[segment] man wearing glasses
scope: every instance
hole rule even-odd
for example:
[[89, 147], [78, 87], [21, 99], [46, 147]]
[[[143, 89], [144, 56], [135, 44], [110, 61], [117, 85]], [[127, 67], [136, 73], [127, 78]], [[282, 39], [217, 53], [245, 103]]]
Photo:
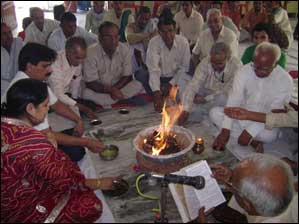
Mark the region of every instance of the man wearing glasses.
[[[232, 90], [229, 95], [226, 107], [240, 107], [249, 110], [266, 113], [274, 109], [284, 109], [284, 102], [290, 102], [293, 86], [293, 82], [288, 73], [279, 66], [277, 64], [281, 54], [280, 48], [274, 44], [263, 42], [256, 48], [253, 63], [243, 66], [235, 77]], [[210, 118], [221, 130], [220, 134], [216, 137], [212, 147], [216, 150], [224, 150], [224, 148], [231, 136], [237, 139], [238, 144], [245, 146], [251, 145], [255, 148], [257, 152], [262, 152], [262, 144], [264, 143], [273, 142], [278, 136], [279, 129], [266, 130], [265, 124], [252, 121], [244, 120], [241, 121], [230, 118], [224, 114], [224, 107], [214, 107], [210, 112]]]
[[248, 223], [259, 223], [263, 222], [270, 223], [287, 223], [298, 222], [298, 195], [295, 191], [294, 186], [294, 180], [292, 172], [289, 166], [283, 161], [273, 156], [264, 154], [254, 154], [242, 161], [232, 170], [222, 165], [216, 165], [212, 167], [213, 175], [219, 182], [224, 184], [227, 190], [234, 194], [228, 205], [232, 208], [247, 216]]
[[182, 97], [182, 103], [184, 110], [179, 119], [179, 124], [184, 123], [188, 119], [190, 111], [191, 113], [190, 119], [195, 119], [197, 120], [202, 118], [201, 113], [203, 108], [208, 111], [213, 106], [225, 106], [227, 100], [228, 92], [230, 91], [235, 76], [242, 65], [241, 61], [237, 58], [231, 55], [231, 50], [229, 46], [223, 42], [217, 42], [211, 48], [209, 57], [204, 58], [199, 64], [193, 77], [186, 87]]

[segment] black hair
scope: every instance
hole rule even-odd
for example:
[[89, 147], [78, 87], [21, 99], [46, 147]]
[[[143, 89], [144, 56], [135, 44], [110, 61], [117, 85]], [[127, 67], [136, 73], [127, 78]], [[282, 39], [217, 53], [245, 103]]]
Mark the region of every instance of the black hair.
[[149, 7], [145, 6], [140, 6], [138, 9], [137, 14], [137, 18], [140, 14], [151, 13], [151, 11]]
[[65, 13], [65, 9], [63, 4], [59, 5], [57, 5], [53, 7], [54, 19], [58, 21], [61, 21], [61, 16]]
[[102, 30], [105, 28], [109, 28], [113, 27], [117, 28], [118, 31], [119, 29], [118, 25], [115, 24], [111, 22], [107, 21], [103, 23], [99, 26], [98, 31], [98, 32], [101, 36], [102, 32]]
[[21, 116], [25, 114], [27, 105], [31, 103], [36, 107], [44, 101], [45, 101], [48, 96], [48, 89], [47, 84], [38, 80], [31, 79], [27, 77], [26, 79], [22, 79], [13, 84], [9, 89], [6, 96], [6, 103], [1, 103], [1, 114], [5, 116], [12, 117], [17, 117]]
[[158, 29], [161, 30], [161, 26], [164, 25], [173, 25], [175, 29], [176, 25], [176, 22], [171, 18], [167, 17], [163, 18], [165, 17], [160, 17], [159, 20], [158, 25]]
[[271, 38], [270, 36], [271, 34], [269, 24], [265, 23], [258, 23], [252, 30], [252, 38], [254, 34], [254, 32], [262, 32], [262, 31], [266, 32], [269, 37], [270, 38]]
[[161, 18], [168, 19], [173, 19], [174, 16], [171, 11], [171, 8], [167, 7], [164, 7], [159, 17], [159, 21]]
[[39, 62], [44, 61], [51, 62], [55, 61], [57, 54], [55, 51], [48, 47], [37, 43], [28, 43], [21, 49], [18, 60], [19, 66], [19, 70], [25, 72], [26, 70], [27, 64], [30, 63], [36, 66]]
[[66, 42], [65, 49], [67, 50], [71, 50], [77, 48], [75, 47], [79, 47], [86, 50], [87, 46], [85, 39], [81, 37], [73, 37], [69, 38]]
[[69, 12], [66, 12], [62, 14], [60, 20], [61, 24], [63, 24], [65, 22], [75, 22], [77, 21], [76, 17], [73, 13]]

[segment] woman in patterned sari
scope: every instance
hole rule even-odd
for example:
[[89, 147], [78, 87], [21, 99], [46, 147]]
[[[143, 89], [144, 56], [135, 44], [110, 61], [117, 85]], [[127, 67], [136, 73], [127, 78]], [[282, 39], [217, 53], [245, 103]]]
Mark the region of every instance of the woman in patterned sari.
[[45, 83], [36, 80], [28, 79], [22, 79], [14, 84], [7, 93], [7, 103], [1, 106], [1, 218], [1, 222], [8, 222], [12, 223], [23, 222], [94, 222], [101, 216], [102, 210], [102, 206], [101, 202], [92, 191], [98, 189], [111, 189], [115, 178], [85, 179], [78, 166], [73, 162], [60, 150], [54, 147], [42, 133], [31, 127], [42, 122], [49, 108], [47, 87]]

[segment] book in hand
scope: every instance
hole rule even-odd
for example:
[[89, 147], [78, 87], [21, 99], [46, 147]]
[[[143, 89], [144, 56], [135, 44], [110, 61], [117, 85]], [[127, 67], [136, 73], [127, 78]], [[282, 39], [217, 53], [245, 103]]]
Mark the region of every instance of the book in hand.
[[205, 208], [205, 212], [212, 208], [217, 206], [221, 204], [226, 201], [216, 180], [211, 177], [212, 173], [210, 168], [206, 161], [202, 160], [183, 168], [180, 171], [173, 173], [177, 175], [195, 176], [199, 175], [205, 177], [205, 187], [199, 191], [191, 186], [185, 185], [173, 184], [169, 184], [169, 188], [174, 199], [178, 209], [183, 222], [185, 223], [195, 219], [198, 215], [199, 209], [204, 206]]

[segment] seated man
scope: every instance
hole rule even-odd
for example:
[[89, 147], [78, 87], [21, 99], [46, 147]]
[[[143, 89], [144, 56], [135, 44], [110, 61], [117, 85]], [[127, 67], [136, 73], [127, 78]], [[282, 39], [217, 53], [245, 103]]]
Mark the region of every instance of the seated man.
[[[241, 107], [249, 110], [253, 110], [259, 112], [269, 112], [274, 109], [283, 109], [285, 101], [289, 102], [291, 98], [293, 83], [289, 75], [279, 66], [277, 64], [281, 54], [280, 48], [274, 44], [264, 42], [257, 46], [253, 63], [243, 66], [239, 71], [234, 80], [233, 88], [229, 95], [226, 107]], [[278, 133], [278, 129], [266, 130], [264, 124], [250, 121], [237, 121], [225, 116], [223, 108], [219, 107], [214, 107], [210, 112], [210, 118], [221, 130], [221, 132], [214, 141], [213, 146], [214, 150], [223, 150], [231, 135], [236, 138], [238, 138], [238, 143], [243, 146], [251, 145], [258, 150], [258, 146], [264, 142], [271, 142], [275, 140]]]
[[57, 29], [53, 31], [48, 40], [48, 46], [57, 52], [58, 52], [65, 49], [65, 44], [67, 39], [73, 36], [79, 36], [85, 39], [86, 42], [88, 46], [92, 44], [97, 42], [97, 36], [84, 30], [83, 28], [77, 26], [76, 23], [77, 19], [76, 19], [75, 15], [70, 12], [65, 12], [61, 17], [61, 19], [60, 28]]
[[194, 9], [193, 10], [193, 6], [192, 1], [184, 1], [180, 3], [182, 8], [180, 12], [179, 12], [175, 15], [174, 20], [176, 21], [177, 29], [177, 33], [182, 35], [187, 38], [188, 41], [191, 49], [193, 48], [199, 36], [202, 31], [202, 29], [204, 22], [202, 15]]
[[[42, 123], [34, 127], [34, 128], [43, 132], [56, 147], [58, 142], [58, 147], [66, 153], [72, 160], [76, 162], [82, 159], [85, 154], [85, 149], [82, 147], [86, 147], [94, 152], [99, 152], [104, 147], [102, 142], [94, 139], [82, 137], [84, 126], [82, 119], [66, 105], [56, 98], [56, 97], [50, 88], [48, 88], [49, 100], [50, 108], [54, 110], [58, 114], [74, 122], [76, 126], [72, 129], [63, 131], [67, 134], [56, 132], [52, 132], [48, 122], [48, 115]], [[11, 82], [10, 85], [5, 93], [2, 97], [1, 102], [6, 102], [6, 93], [15, 82], [21, 79], [30, 78], [42, 81], [45, 81], [51, 75], [52, 71], [51, 65], [54, 60], [55, 62], [56, 52], [46, 46], [35, 43], [28, 43], [21, 50], [19, 58], [19, 71]]]
[[[238, 28], [234, 23], [230, 17], [222, 15], [222, 21], [224, 26], [229, 29], [233, 31], [235, 34], [238, 41], [240, 38], [240, 32]], [[211, 1], [211, 10], [212, 8], [219, 9], [221, 12], [222, 6], [222, 2], [220, 1]], [[209, 28], [209, 27], [206, 21], [203, 26], [203, 31]]]
[[8, 87], [10, 83], [15, 76], [18, 70], [18, 59], [19, 53], [23, 46], [23, 41], [19, 38], [13, 38], [12, 32], [10, 28], [5, 23], [1, 23], [1, 98], [4, 93]]
[[105, 1], [92, 1], [92, 9], [86, 14], [85, 29], [85, 30], [89, 32], [90, 31], [93, 33], [97, 35], [98, 33], [98, 28], [103, 21], [104, 16], [107, 12], [104, 8]]
[[232, 52], [232, 56], [238, 57], [238, 42], [235, 33], [223, 25], [222, 16], [221, 11], [217, 9], [210, 9], [207, 14], [207, 21], [209, 28], [201, 33], [194, 48], [192, 52], [192, 65], [195, 69], [199, 62], [205, 57], [209, 55], [210, 50], [214, 43], [219, 42], [224, 42], [230, 47]]
[[122, 42], [126, 42], [125, 31], [127, 25], [134, 22], [134, 18], [131, 14], [131, 10], [123, 10], [124, 6], [124, 2], [122, 1], [111, 1], [111, 5], [112, 9], [109, 10], [105, 15], [103, 19], [103, 22], [109, 21], [115, 24], [119, 27], [119, 36], [120, 36], [119, 40]]
[[287, 38], [285, 45], [285, 47], [280, 46], [285, 50], [291, 47], [293, 40], [293, 33], [290, 21], [288, 16], [288, 12], [280, 6], [280, 1], [265, 1], [267, 14], [268, 14], [268, 23], [276, 25], [282, 31], [281, 35], [285, 35]]
[[[193, 103], [198, 104], [204, 104], [211, 100], [213, 106], [225, 106], [228, 94], [232, 86], [233, 80], [237, 72], [241, 68], [242, 64], [238, 58], [231, 56], [231, 52], [230, 48], [224, 42], [219, 42], [214, 44], [210, 51], [210, 56], [203, 59], [197, 68], [194, 76], [185, 89], [182, 99], [183, 111], [181, 115], [179, 120], [179, 124], [184, 123], [188, 118], [190, 111], [192, 111]], [[203, 107], [198, 105], [194, 110], [195, 113]], [[196, 116], [197, 120], [200, 117]]]
[[[258, 122], [265, 123], [265, 129], [271, 130], [274, 128], [282, 128], [282, 138], [286, 138], [293, 134], [297, 135], [297, 133], [289, 133], [287, 127], [298, 128], [298, 98], [297, 100], [298, 91], [295, 96], [292, 96], [291, 102], [285, 104], [285, 109], [281, 110], [273, 110], [270, 112], [264, 113], [247, 110], [243, 108], [237, 107], [230, 107], [224, 108], [224, 113], [229, 117], [234, 119], [243, 120], [248, 120]], [[295, 155], [295, 160], [299, 161], [298, 160], [298, 146]], [[263, 148], [260, 148], [261, 153], [263, 150]], [[297, 138], [294, 140], [297, 142]], [[298, 78], [297, 81], [297, 86], [298, 84]]]
[[255, 154], [242, 161], [232, 170], [222, 165], [216, 165], [212, 167], [213, 176], [221, 183], [225, 184], [226, 188], [234, 194], [228, 205], [246, 216], [249, 223], [298, 223], [298, 195], [295, 191], [294, 186], [294, 180], [292, 172], [289, 166], [281, 160], [271, 155], [259, 154]]
[[88, 99], [104, 107], [111, 107], [111, 105], [121, 100], [128, 99], [139, 94], [144, 93], [144, 90], [141, 83], [135, 80], [132, 80], [132, 67], [131, 58], [128, 47], [124, 44], [119, 42], [118, 35], [118, 26], [110, 22], [104, 22], [99, 28], [99, 43], [88, 48], [87, 56], [83, 67], [84, 73], [83, 78], [87, 87], [83, 91], [83, 99]]
[[246, 30], [247, 32], [252, 33], [253, 30], [256, 25], [260, 23], [265, 23], [267, 20], [267, 15], [263, 6], [263, 1], [254, 1], [253, 4], [253, 9], [252, 9], [246, 13], [245, 17], [242, 20], [241, 24], [242, 28]]
[[59, 28], [59, 22], [49, 19], [45, 19], [43, 10], [37, 7], [35, 7], [30, 9], [30, 16], [33, 20], [30, 25], [26, 28], [25, 33], [25, 43], [32, 42], [38, 43], [43, 45], [47, 45], [47, 40], [49, 36], [55, 29]]
[[[248, 47], [244, 52], [241, 60], [244, 65], [249, 63], [252, 62], [252, 61], [254, 57], [254, 52], [256, 48], [257, 45], [263, 42], [273, 42], [273, 39], [271, 29], [268, 24], [263, 23], [259, 23], [253, 28], [252, 33], [252, 43], [253, 41], [254, 45]], [[286, 64], [286, 54], [283, 52], [281, 52], [281, 56], [278, 63], [282, 68], [285, 68]]]
[[151, 12], [149, 8], [144, 6], [141, 6], [138, 11], [136, 19], [136, 22], [128, 24], [125, 32], [128, 44], [130, 45], [130, 47], [132, 58], [133, 72], [136, 80], [140, 81], [143, 85], [147, 93], [151, 95], [152, 93], [148, 83], [149, 75], [145, 64], [146, 58], [146, 53], [150, 39], [158, 34], [157, 31], [157, 23], [155, 19], [151, 19]]
[[186, 74], [188, 70], [190, 59], [190, 53], [189, 44], [186, 38], [175, 34], [175, 29], [176, 25], [175, 21], [171, 18], [161, 17], [158, 24], [159, 33], [160, 35], [155, 37], [150, 40], [147, 53], [147, 58], [146, 62], [149, 72], [149, 84], [153, 92], [154, 96], [154, 107], [157, 112], [161, 112], [163, 105], [163, 96], [167, 96], [169, 88], [176, 85], [179, 87], [179, 91], [183, 92], [184, 87], [189, 79]]
[[[72, 37], [67, 40], [65, 50], [58, 53], [58, 56], [56, 60], [52, 65], [53, 72], [49, 79], [49, 83], [50, 87], [59, 100], [67, 105], [72, 106], [77, 106], [81, 112], [85, 113], [88, 118], [97, 118], [93, 111], [86, 106], [76, 101], [81, 95], [82, 66], [83, 61], [86, 57], [86, 51], [87, 47], [86, 43], [84, 39], [80, 37]], [[67, 93], [71, 95], [71, 97], [67, 95]]]

